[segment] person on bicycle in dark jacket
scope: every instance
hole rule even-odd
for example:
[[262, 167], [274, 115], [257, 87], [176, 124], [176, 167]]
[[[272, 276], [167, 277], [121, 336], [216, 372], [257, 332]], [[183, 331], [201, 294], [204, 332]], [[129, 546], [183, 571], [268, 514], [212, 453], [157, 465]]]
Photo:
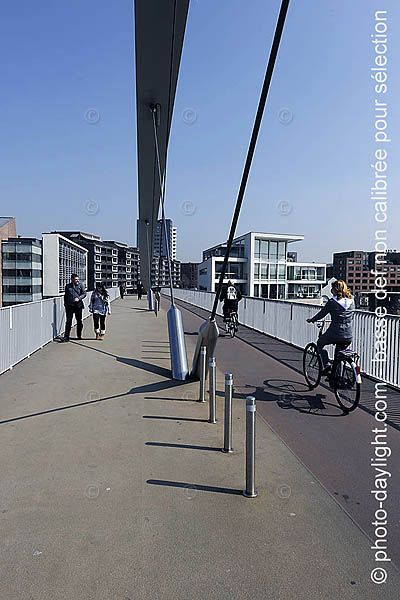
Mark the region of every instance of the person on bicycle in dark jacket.
[[327, 303], [314, 317], [307, 319], [307, 322], [312, 323], [321, 320], [330, 313], [331, 317], [331, 323], [328, 329], [318, 338], [317, 345], [321, 357], [323, 368], [322, 375], [328, 375], [330, 368], [329, 358], [327, 351], [323, 348], [327, 345], [334, 344], [336, 345], [335, 353], [345, 349], [351, 344], [353, 335], [352, 326], [354, 315], [355, 305], [354, 300], [346, 284], [343, 280], [338, 280], [332, 283], [331, 291], [333, 296]]
[[222, 289], [220, 297], [220, 302], [223, 302], [223, 311], [224, 321], [225, 323], [231, 312], [238, 312], [238, 302], [242, 299], [242, 295], [239, 289], [229, 280], [227, 286]]

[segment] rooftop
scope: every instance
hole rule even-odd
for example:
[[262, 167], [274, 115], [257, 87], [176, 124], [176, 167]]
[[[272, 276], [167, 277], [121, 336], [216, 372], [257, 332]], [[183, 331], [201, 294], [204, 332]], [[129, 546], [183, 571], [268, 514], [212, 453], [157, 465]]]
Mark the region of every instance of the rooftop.
[[15, 218], [13, 217], [0, 217], [0, 227], [4, 226], [5, 225], [9, 222], [13, 220]]

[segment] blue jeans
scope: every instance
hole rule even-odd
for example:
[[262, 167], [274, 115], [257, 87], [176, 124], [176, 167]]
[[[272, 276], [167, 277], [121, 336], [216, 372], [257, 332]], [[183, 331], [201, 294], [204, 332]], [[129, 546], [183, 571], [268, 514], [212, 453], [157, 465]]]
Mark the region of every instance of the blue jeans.
[[322, 335], [320, 336], [317, 342], [317, 347], [322, 360], [323, 368], [327, 367], [329, 364], [329, 359], [328, 352], [324, 348], [324, 346], [334, 344], [336, 345], [335, 352], [335, 358], [338, 352], [347, 348], [351, 343], [353, 339], [339, 339], [333, 336], [327, 331]]

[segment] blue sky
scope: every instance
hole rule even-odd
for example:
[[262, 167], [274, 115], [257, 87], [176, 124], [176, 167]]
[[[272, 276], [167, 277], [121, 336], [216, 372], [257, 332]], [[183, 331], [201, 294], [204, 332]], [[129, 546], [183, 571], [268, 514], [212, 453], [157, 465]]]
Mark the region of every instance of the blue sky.
[[[2, 93], [0, 99], [0, 214], [16, 216], [19, 235], [36, 236], [53, 229], [79, 229], [134, 244], [137, 213], [137, 183], [133, 16], [131, 1], [43, 0], [39, 3], [24, 0], [3, 5], [0, 27], [0, 49], [2, 60]], [[400, 248], [399, 100], [400, 8], [397, 0], [292, 0], [246, 193], [237, 234], [252, 230], [305, 235], [305, 240], [292, 246], [303, 260], [329, 261], [333, 251], [373, 248], [376, 225], [368, 190], [373, 181], [374, 92], [369, 70], [375, 58], [371, 38], [375, 10], [388, 10], [389, 44], [389, 127], [392, 143], [388, 149], [390, 197], [388, 226], [390, 247]], [[191, 0], [170, 142], [166, 201], [167, 213], [178, 227], [178, 259], [199, 261], [202, 249], [226, 239], [250, 137], [279, 7], [280, 0]], [[90, 124], [85, 116], [94, 108], [95, 122]], [[195, 208], [194, 214], [185, 214], [185, 201]], [[281, 203], [290, 207], [290, 214], [282, 214]]]

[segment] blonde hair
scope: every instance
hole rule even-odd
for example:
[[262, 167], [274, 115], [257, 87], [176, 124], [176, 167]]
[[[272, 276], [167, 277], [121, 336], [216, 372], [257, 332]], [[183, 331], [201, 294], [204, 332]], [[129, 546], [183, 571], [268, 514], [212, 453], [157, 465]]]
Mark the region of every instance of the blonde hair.
[[346, 283], [342, 280], [336, 280], [331, 286], [335, 289], [338, 300], [342, 299], [343, 298], [347, 298], [351, 299], [352, 295]]

